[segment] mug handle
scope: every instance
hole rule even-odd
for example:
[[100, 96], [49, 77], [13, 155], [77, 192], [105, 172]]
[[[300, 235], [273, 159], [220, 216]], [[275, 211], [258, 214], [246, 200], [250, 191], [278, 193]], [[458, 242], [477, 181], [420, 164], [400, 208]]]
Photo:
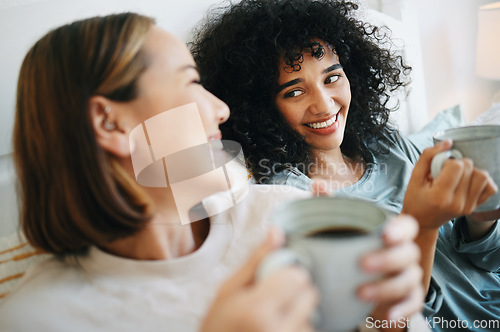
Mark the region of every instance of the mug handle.
[[436, 179], [437, 178], [441, 171], [445, 161], [451, 158], [455, 159], [459, 159], [463, 158], [463, 156], [461, 152], [455, 149], [450, 149], [452, 150], [444, 151], [439, 153], [434, 156], [431, 162], [431, 174], [434, 179]]

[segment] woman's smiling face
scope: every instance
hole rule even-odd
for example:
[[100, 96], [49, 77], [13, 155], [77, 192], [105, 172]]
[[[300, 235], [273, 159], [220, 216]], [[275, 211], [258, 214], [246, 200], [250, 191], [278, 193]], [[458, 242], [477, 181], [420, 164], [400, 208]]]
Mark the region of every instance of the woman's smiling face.
[[279, 88], [275, 99], [277, 107], [293, 130], [303, 136], [313, 151], [327, 151], [339, 148], [342, 142], [351, 98], [350, 85], [337, 56], [330, 47], [322, 41], [315, 40], [311, 42], [319, 42], [323, 48], [324, 54], [318, 57], [310, 52], [302, 52], [302, 60], [300, 64], [301, 70], [291, 72], [289, 67], [282, 58], [280, 64], [278, 83]]

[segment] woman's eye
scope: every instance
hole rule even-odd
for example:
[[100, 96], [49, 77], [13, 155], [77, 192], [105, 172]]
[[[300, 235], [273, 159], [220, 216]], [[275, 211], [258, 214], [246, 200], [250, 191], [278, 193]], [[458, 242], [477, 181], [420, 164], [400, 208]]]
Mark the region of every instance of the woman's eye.
[[340, 77], [340, 75], [332, 75], [326, 78], [324, 83], [327, 84], [333, 83], [337, 81]]
[[302, 92], [304, 91], [298, 90], [294, 90], [289, 92], [284, 95], [285, 98], [291, 98], [296, 97], [304, 93]]

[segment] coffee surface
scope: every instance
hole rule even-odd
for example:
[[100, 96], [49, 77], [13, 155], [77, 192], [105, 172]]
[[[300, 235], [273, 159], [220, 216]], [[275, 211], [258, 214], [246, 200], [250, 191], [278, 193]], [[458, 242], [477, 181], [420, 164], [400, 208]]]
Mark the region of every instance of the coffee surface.
[[336, 228], [331, 228], [319, 230], [309, 233], [306, 237], [325, 238], [343, 238], [365, 235], [369, 233], [365, 230], [354, 227], [334, 227]]

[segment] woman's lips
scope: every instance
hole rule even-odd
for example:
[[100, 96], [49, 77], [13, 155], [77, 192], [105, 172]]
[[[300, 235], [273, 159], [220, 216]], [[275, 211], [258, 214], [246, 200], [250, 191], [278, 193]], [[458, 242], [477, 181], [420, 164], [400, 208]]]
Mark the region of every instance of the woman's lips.
[[209, 136], [208, 138], [209, 142], [211, 140], [220, 140], [218, 141], [222, 140], [222, 136], [221, 132], [219, 132], [215, 134]]
[[306, 127], [311, 131], [316, 134], [323, 135], [329, 135], [335, 132], [339, 126], [338, 119], [338, 117], [340, 111], [330, 117], [325, 119], [321, 121], [308, 123], [303, 125]]

